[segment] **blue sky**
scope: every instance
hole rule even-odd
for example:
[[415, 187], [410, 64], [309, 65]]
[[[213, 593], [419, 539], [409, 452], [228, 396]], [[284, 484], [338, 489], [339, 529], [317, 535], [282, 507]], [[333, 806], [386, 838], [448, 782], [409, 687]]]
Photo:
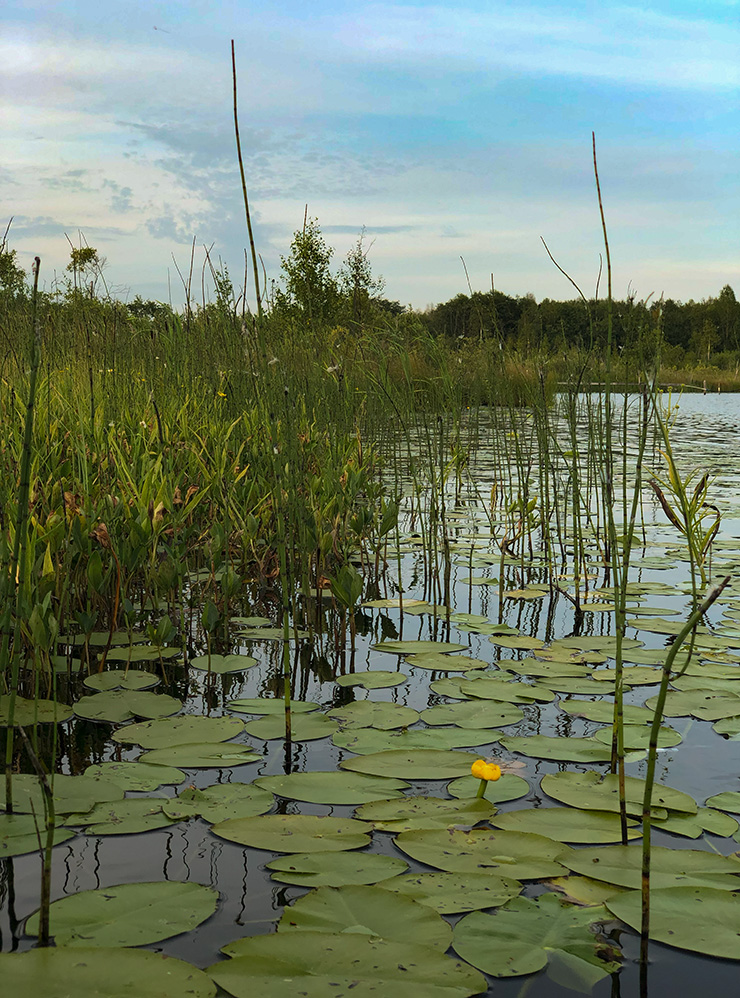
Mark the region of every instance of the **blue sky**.
[[365, 225], [373, 270], [385, 278], [387, 296], [421, 308], [468, 289], [460, 258], [464, 257], [474, 290], [495, 287], [507, 293], [567, 299], [573, 291], [546, 256], [539, 237], [588, 294], [596, 283], [601, 242], [591, 162], [591, 131], [595, 130], [614, 269], [614, 293], [701, 299], [732, 283], [739, 296], [740, 190], [740, 3], [736, 0], [658, 0], [647, 5], [570, 1], [532, 2], [360, 3], [170, 0], [166, 3], [51, 0], [5, 0], [0, 30], [0, 227], [14, 216], [9, 239], [24, 266], [38, 252], [47, 286], [65, 270], [70, 240], [95, 246], [108, 261], [106, 279], [120, 295], [184, 299], [175, 263], [186, 273], [195, 236], [198, 287], [205, 243], [241, 282], [246, 236], [232, 124], [230, 38], [236, 41], [242, 142], [257, 244], [269, 277], [277, 278], [294, 230], [302, 224], [305, 204], [334, 248], [337, 266]]

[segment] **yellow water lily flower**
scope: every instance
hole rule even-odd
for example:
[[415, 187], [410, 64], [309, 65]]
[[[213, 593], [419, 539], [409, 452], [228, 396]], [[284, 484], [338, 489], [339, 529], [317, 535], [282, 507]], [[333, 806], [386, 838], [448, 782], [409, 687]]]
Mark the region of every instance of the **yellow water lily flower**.
[[471, 772], [473, 776], [483, 781], [497, 781], [502, 775], [500, 765], [480, 759], [474, 762], [471, 767]]

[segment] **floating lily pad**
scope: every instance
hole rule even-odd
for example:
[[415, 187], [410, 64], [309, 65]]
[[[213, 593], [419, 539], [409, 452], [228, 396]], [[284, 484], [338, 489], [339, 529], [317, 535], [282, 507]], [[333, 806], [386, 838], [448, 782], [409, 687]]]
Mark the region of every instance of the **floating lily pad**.
[[77, 815], [70, 815], [65, 823], [71, 825], [84, 825], [86, 834], [95, 835], [114, 835], [139, 833], [169, 826], [174, 823], [162, 810], [163, 798], [128, 798], [117, 802], [96, 804], [88, 813]]
[[[50, 907], [50, 932], [57, 946], [80, 947], [137, 946], [160, 941], [195, 928], [215, 912], [219, 893], [210, 887], [192, 883], [162, 881], [154, 883], [136, 883], [80, 892], [53, 902]], [[25, 928], [28, 935], [38, 935], [39, 918], [38, 913], [29, 917]]]
[[446, 654], [465, 650], [468, 646], [460, 643], [426, 640], [385, 640], [372, 645], [372, 650], [401, 655], [428, 653]]
[[[621, 827], [619, 815], [592, 810], [586, 811], [569, 808], [528, 808], [499, 814], [490, 819], [490, 823], [496, 827], [516, 831], [528, 831], [545, 835], [556, 840], [569, 843], [605, 843], [621, 841]], [[633, 822], [628, 828], [628, 837], [635, 838], [642, 834]]]
[[552, 963], [552, 976], [557, 982], [587, 993], [598, 981], [619, 969], [620, 951], [595, 934], [591, 925], [605, 914], [603, 908], [580, 908], [565, 904], [553, 894], [546, 894], [536, 899], [516, 898], [492, 914], [476, 912], [466, 916], [454, 927], [453, 944], [454, 951], [468, 962], [494, 977], [511, 977], [533, 973]]
[[504, 704], [483, 700], [481, 701], [464, 701], [453, 704], [443, 704], [426, 709], [421, 714], [421, 718], [427, 725], [447, 725], [452, 724], [464, 728], [489, 728], [516, 724], [525, 716], [518, 706], [511, 704]]
[[[603, 775], [592, 770], [583, 773], [563, 772], [542, 776], [541, 787], [550, 797], [574, 807], [615, 812], [619, 812], [619, 787], [617, 775], [611, 774]], [[658, 809], [666, 809], [686, 813], [696, 813], [697, 804], [689, 795], [658, 783], [653, 786], [652, 801], [654, 816], [664, 818], [668, 815], [664, 811], [661, 815]], [[641, 816], [646, 781], [633, 777], [625, 777], [625, 790], [627, 814]]]
[[407, 664], [421, 669], [442, 672], [466, 672], [471, 670], [484, 669], [490, 664], [484, 660], [465, 655], [452, 655], [435, 652], [427, 652], [409, 655], [406, 659]]
[[[614, 703], [605, 701], [572, 700], [561, 700], [559, 705], [562, 710], [573, 716], [583, 717], [594, 722], [606, 724], [612, 724], [614, 713]], [[654, 711], [641, 707], [628, 704], [623, 704], [623, 719], [626, 724], [648, 724], [652, 722], [654, 715]]]
[[367, 824], [353, 819], [300, 815], [274, 815], [226, 820], [213, 825], [212, 831], [221, 837], [240, 844], [271, 851], [288, 853], [301, 852], [332, 852], [361, 848], [369, 844], [370, 838], [367, 832]]
[[[253, 697], [255, 698], [245, 698], [228, 701], [227, 708], [238, 712], [259, 715], [277, 714], [285, 716], [285, 702], [283, 698]], [[300, 700], [291, 699], [291, 713], [306, 713], [317, 710], [319, 704]]]
[[709, 797], [706, 802], [708, 807], [730, 812], [736, 814], [740, 814], [740, 791], [728, 791]]
[[183, 652], [181, 648], [171, 647], [163, 647], [136, 645], [137, 646], [111, 648], [107, 655], [107, 661], [118, 661], [133, 662], [166, 660], [183, 657]]
[[[98, 802], [120, 801], [124, 795], [124, 790], [120, 785], [111, 781], [83, 776], [72, 776], [64, 774], [55, 774], [53, 778], [53, 797], [56, 814], [69, 814], [88, 811]], [[44, 815], [44, 795], [36, 775], [26, 774], [15, 774], [12, 778], [13, 805], [15, 812]], [[0, 808], [5, 809], [5, 794], [0, 794]]]
[[154, 765], [176, 766], [188, 769], [238, 766], [263, 760], [263, 756], [253, 751], [250, 746], [232, 743], [190, 743], [152, 750], [144, 753], [139, 761]]
[[[660, 683], [661, 678], [661, 670], [655, 667], [644, 665], [623, 666], [622, 673], [624, 685], [630, 686], [653, 685]], [[613, 684], [615, 680], [616, 670], [610, 667], [603, 669], [597, 669], [592, 674], [593, 680], [600, 683]]]
[[363, 700], [341, 707], [332, 709], [327, 712], [329, 716], [337, 720], [344, 729], [350, 729], [371, 727], [384, 730], [390, 730], [410, 726], [419, 720], [419, 713], [411, 708], [394, 703]]
[[[41, 699], [29, 700], [17, 695], [15, 701], [13, 725], [18, 726], [29, 727], [36, 723], [62, 723], [74, 715], [72, 709], [66, 705], [53, 700]], [[10, 699], [9, 695], [0, 695], [0, 726], [7, 726], [9, 718], [9, 707]]]
[[242, 628], [252, 629], [271, 626], [272, 621], [268, 618], [263, 616], [236, 616], [230, 618], [230, 624], [235, 626], [237, 629]]
[[369, 885], [348, 885], [340, 887], [320, 887], [300, 898], [286, 909], [278, 924], [277, 931], [291, 934], [297, 931], [303, 931], [365, 934], [391, 940], [427, 946], [445, 953], [453, 937], [451, 927], [437, 912], [402, 895]]
[[251, 784], [236, 782], [211, 785], [203, 790], [194, 787], [190, 787], [181, 792], [176, 798], [163, 801], [163, 810], [166, 815], [175, 820], [200, 816], [210, 823], [220, 822], [233, 818], [251, 817], [263, 814], [270, 810], [274, 802], [273, 794]]
[[[133, 631], [114, 631], [112, 635], [107, 631], [93, 631], [87, 638], [87, 643], [93, 647], [106, 647], [110, 641], [111, 646], [129, 645], [146, 642], [148, 638], [145, 633]], [[82, 645], [86, 643], [86, 634], [77, 634], [75, 635], [59, 635], [59, 643], [65, 645]]]
[[713, 725], [713, 730], [724, 737], [730, 740], [740, 740], [740, 716], [717, 720]]
[[381, 799], [402, 796], [402, 790], [410, 785], [403, 780], [338, 771], [318, 772], [312, 771], [261, 777], [254, 781], [256, 785], [277, 795], [291, 799], [315, 803], [338, 805], [360, 804]]
[[143, 670], [131, 669], [127, 670], [110, 670], [88, 676], [84, 681], [84, 686], [97, 691], [110, 691], [118, 689], [131, 690], [144, 690], [158, 685], [160, 681], [156, 674]]
[[589, 675], [587, 666], [570, 662], [554, 661], [545, 661], [534, 658], [527, 658], [518, 660], [507, 660], [503, 663], [508, 671], [521, 675], [535, 677], [539, 680], [574, 678], [580, 678], [583, 682]]
[[735, 834], [738, 829], [738, 822], [727, 814], [711, 808], [699, 808], [696, 814], [670, 814], [664, 820], [653, 820], [652, 824], [654, 828], [682, 836], [696, 839], [708, 832], [726, 837]]
[[478, 971], [431, 948], [354, 933], [283, 932], [271, 935], [247, 937], [223, 948], [233, 959], [213, 965], [207, 971], [219, 985], [236, 998], [287, 998], [299, 994], [307, 998], [340, 998], [348, 994], [363, 998], [382, 995], [386, 998], [465, 998], [487, 991], [486, 981]]
[[256, 665], [258, 660], [248, 655], [224, 655], [212, 654], [209, 659], [208, 655], [195, 657], [188, 661], [191, 666], [202, 671], [209, 671], [213, 674], [226, 674], [242, 672]]
[[[338, 723], [322, 713], [303, 713], [291, 718], [291, 740], [296, 741], [304, 741], [325, 738], [330, 736], [339, 730]], [[254, 737], [269, 740], [281, 738], [285, 738], [286, 733], [284, 715], [270, 714], [245, 723], [247, 732]]]
[[[254, 628], [245, 628], [240, 631], [240, 637], [246, 640], [261, 640], [282, 641], [286, 640], [284, 632], [282, 627], [275, 627], [261, 626]], [[297, 630], [290, 628], [287, 640], [291, 642], [297, 640], [301, 640], [310, 637], [309, 631]]]
[[[520, 682], [488, 674], [474, 679], [463, 678], [459, 683], [459, 689], [463, 696], [514, 703], [551, 702], [554, 698], [554, 694], [550, 691]], [[435, 683], [435, 691], [442, 692]]]
[[495, 809], [490, 802], [474, 797], [468, 800], [454, 800], [441, 798], [416, 796], [390, 800], [377, 800], [359, 807], [355, 812], [355, 816], [362, 820], [372, 822], [375, 829], [392, 832], [398, 832], [424, 828], [447, 828], [455, 826], [474, 825], [489, 818], [495, 813]]
[[77, 716], [91, 720], [119, 723], [138, 717], [150, 718], [152, 719], [166, 717], [176, 713], [182, 709], [182, 701], [167, 695], [129, 690], [119, 690], [99, 693], [81, 698], [74, 706], [74, 712]]
[[590, 906], [603, 904], [607, 898], [614, 896], [627, 890], [614, 884], [609, 884], [587, 877], [571, 874], [565, 877], [553, 878], [545, 882], [545, 885], [555, 890], [564, 897], [567, 901], [581, 905]]
[[472, 763], [479, 757], [471, 753], [426, 749], [416, 750], [391, 750], [378, 752], [355, 759], [345, 760], [340, 763], [342, 769], [375, 775], [396, 777], [402, 779], [429, 779], [440, 780], [469, 774]]
[[[46, 834], [43, 818], [38, 819], [30, 814], [10, 814], [0, 813], [0, 859], [39, 851], [39, 835], [41, 843], [45, 846]], [[62, 828], [56, 828], [54, 834], [54, 846], [62, 843], [74, 836], [75, 832]]]
[[335, 680], [338, 685], [345, 687], [360, 686], [368, 690], [390, 688], [407, 682], [407, 676], [401, 673], [382, 670], [373, 670], [359, 673], [354, 673], [342, 676], [337, 676]]
[[610, 760], [611, 754], [610, 747], [593, 738], [579, 737], [533, 735], [531, 736], [503, 736], [500, 743], [510, 751], [536, 758], [586, 763], [591, 762], [606, 762]]
[[395, 840], [396, 846], [413, 858], [435, 868], [452, 872], [490, 871], [499, 875], [520, 880], [556, 876], [564, 874], [564, 863], [555, 859], [562, 856], [563, 844], [548, 837], [526, 832], [474, 828], [468, 831], [449, 829], [409, 831], [399, 834]]
[[447, 727], [431, 729], [422, 728], [398, 731], [382, 731], [365, 728], [339, 732], [333, 736], [333, 744], [361, 755], [365, 755], [392, 750], [444, 750], [456, 748], [480, 746], [492, 744], [501, 738], [501, 731], [473, 728], [467, 729]]
[[[484, 798], [493, 803], [509, 801], [519, 798], [529, 793], [530, 787], [527, 781], [518, 775], [504, 772], [498, 781], [487, 781]], [[475, 797], [481, 781], [471, 775], [451, 781], [447, 786], [448, 793], [455, 798]]]
[[133, 743], [147, 749], [159, 749], [187, 743], [225, 742], [244, 732], [244, 722], [239, 719], [230, 717], [208, 717], [197, 715], [182, 715], [174, 718], [162, 719], [128, 725], [113, 732], [112, 737], [114, 741], [127, 744]]
[[383, 889], [397, 892], [433, 909], [441, 914], [459, 913], [500, 906], [519, 894], [522, 888], [520, 881], [496, 876], [490, 873], [468, 872], [464, 873], [435, 872], [431, 873], [407, 874], [382, 882]]
[[[703, 851], [683, 849], [671, 849], [653, 846], [651, 852], [651, 891], [675, 886], [712, 887], [729, 891], [737, 890], [740, 885], [740, 859]], [[560, 862], [574, 872], [595, 879], [638, 890], [641, 885], [641, 859], [642, 851], [640, 845], [611, 845], [602, 847], [573, 850], [558, 857]]]
[[183, 783], [187, 776], [179, 769], [167, 766], [154, 766], [139, 762], [127, 761], [115, 762], [111, 761], [89, 766], [85, 771], [85, 775], [94, 778], [103, 778], [118, 784], [126, 791], [139, 791], [146, 792], [155, 790], [162, 785]]
[[[686, 886], [651, 890], [649, 937], [672, 946], [720, 958], [740, 960], [740, 892], [711, 889], [707, 887]], [[638, 890], [608, 898], [606, 905], [612, 913], [639, 932], [641, 925], [641, 895]]]
[[[702, 720], [714, 721], [723, 718], [740, 716], [740, 693], [735, 695], [708, 690], [689, 690], [685, 691], [669, 691], [666, 698], [664, 713], [666, 717], [686, 716], [690, 715]], [[645, 702], [648, 707], [654, 708], [656, 701], [654, 697]]]
[[[643, 752], [648, 750], [651, 733], [650, 727], [645, 725], [624, 724], [623, 729], [624, 749], [628, 752]], [[658, 748], [665, 748], [677, 746], [682, 740], [681, 734], [673, 728], [667, 727], [660, 727], [658, 737]], [[596, 732], [593, 737], [604, 744], [611, 746], [612, 742], [612, 727], [605, 727]]]
[[385, 888], [389, 878], [406, 879], [400, 876], [408, 868], [408, 864], [399, 858], [370, 853], [318, 852], [283, 856], [267, 864], [266, 868], [272, 871], [272, 879], [280, 882], [309, 887], [330, 886], [335, 887], [353, 884], [374, 884], [382, 881]]
[[58, 947], [34, 949], [21, 953], [0, 954], [0, 974], [5, 989], [16, 998], [68, 998], [72, 995], [79, 998], [212, 998], [215, 993], [214, 984], [202, 971], [183, 961], [147, 950], [107, 948]]

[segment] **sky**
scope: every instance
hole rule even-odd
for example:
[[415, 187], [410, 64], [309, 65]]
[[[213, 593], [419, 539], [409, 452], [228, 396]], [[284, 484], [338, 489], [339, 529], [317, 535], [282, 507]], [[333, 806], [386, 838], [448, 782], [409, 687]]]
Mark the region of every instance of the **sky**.
[[280, 279], [280, 262], [306, 212], [318, 221], [337, 267], [363, 231], [374, 275], [385, 278], [385, 297], [422, 309], [468, 291], [464, 260], [472, 289], [566, 300], [575, 291], [548, 257], [542, 242], [588, 296], [595, 291], [603, 245], [593, 172], [591, 133], [595, 131], [599, 172], [610, 243], [615, 297], [661, 295], [683, 301], [714, 296], [729, 282], [740, 297], [740, 0], [656, 0], [647, 4], [607, 4], [600, 0], [472, 0], [400, 3], [244, 0], [146, 0], [5, 0], [0, 17], [0, 236], [12, 216], [8, 242], [25, 268], [40, 254], [44, 287], [64, 279], [71, 245], [93, 245], [106, 260], [105, 279], [113, 292], [129, 300], [137, 294], [182, 305], [194, 239], [193, 286], [199, 299], [205, 254], [227, 265], [235, 285], [243, 284], [246, 227], [234, 138], [230, 42], [235, 40], [241, 140], [256, 244], [269, 279]]

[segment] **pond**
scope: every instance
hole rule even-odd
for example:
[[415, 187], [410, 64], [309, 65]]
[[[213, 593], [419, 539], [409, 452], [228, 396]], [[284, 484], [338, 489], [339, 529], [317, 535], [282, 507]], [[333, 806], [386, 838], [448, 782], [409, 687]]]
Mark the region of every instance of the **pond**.
[[[301, 626], [285, 645], [277, 592], [255, 586], [208, 659], [194, 584], [181, 617], [184, 648], [149, 649], [146, 632], [113, 644], [101, 676], [78, 667], [79, 642], [67, 644], [67, 666], [58, 673], [58, 699], [75, 709], [61, 725], [39, 725], [38, 753], [50, 750], [55, 729], [58, 774], [89, 774], [86, 789], [56, 783], [58, 823], [68, 830], [53, 851], [52, 901], [122, 885], [173, 885], [171, 897], [154, 889], [116, 898], [109, 935], [104, 908], [52, 909], [50, 926], [75, 946], [136, 945], [212, 970], [229, 994], [370, 994], [455, 995], [485, 993], [550, 998], [564, 993], [690, 995], [736, 986], [740, 946], [726, 960], [713, 955], [692, 926], [715, 919], [740, 936], [737, 906], [702, 915], [653, 911], [658, 933], [675, 932], [678, 947], [651, 940], [649, 977], [639, 982], [639, 934], [626, 927], [640, 869], [617, 855], [620, 827], [608, 781], [613, 693], [614, 618], [597, 509], [589, 504], [596, 472], [585, 467], [579, 511], [583, 559], [573, 576], [573, 525], [560, 530], [564, 560], [555, 589], [541, 548], [542, 524], [522, 512], [544, 487], [536, 465], [496, 437], [495, 419], [484, 412], [467, 429], [465, 458], [432, 476], [402, 471], [401, 480], [416, 481], [413, 504], [404, 496], [398, 538], [389, 542], [384, 570], [369, 573], [352, 625], [339, 623], [330, 590], [306, 598]], [[733, 856], [740, 840], [740, 592], [733, 580], [712, 607], [686, 673], [672, 681], [658, 756], [654, 842], [656, 888], [709, 889], [699, 900], [740, 902], [740, 862]], [[630, 572], [625, 662], [626, 774], [636, 781], [645, 779], [647, 735], [662, 662], [692, 603], [684, 540], [646, 487]], [[723, 515], [706, 567], [710, 578], [737, 577], [740, 564], [739, 395], [688, 395], [672, 414], [671, 439], [680, 473], [710, 474], [708, 502]], [[39, 853], [11, 850], [7, 823], [0, 834], [0, 940], [3, 953], [31, 951], [39, 898]], [[308, 932], [318, 930], [391, 940], [371, 957], [394, 967], [373, 992], [366, 963], [351, 992], [318, 976], [311, 986], [285, 983], [299, 964], [334, 971], [344, 961]], [[567, 520], [573, 475], [567, 417], [554, 425], [549, 454]], [[618, 463], [614, 494], [630, 503], [639, 398], [628, 399], [624, 469]], [[239, 940], [273, 934], [280, 919], [281, 950], [220, 949]], [[495, 758], [504, 775], [481, 788], [469, 768], [476, 758]], [[286, 742], [282, 698], [286, 659], [292, 671], [292, 739]], [[645, 466], [659, 477], [666, 473], [658, 437], [646, 447]], [[640, 835], [637, 781], [630, 796], [631, 837]], [[484, 979], [455, 967], [456, 953], [484, 971]], [[521, 413], [520, 440], [534, 439], [535, 429]], [[582, 442], [588, 399], [579, 399], [578, 432]], [[212, 891], [190, 896], [181, 885], [202, 885]], [[409, 978], [398, 980], [399, 959], [409, 960]], [[337, 819], [317, 827], [299, 816]], [[17, 781], [18, 801], [34, 800]], [[560, 897], [593, 907], [563, 907]]]

